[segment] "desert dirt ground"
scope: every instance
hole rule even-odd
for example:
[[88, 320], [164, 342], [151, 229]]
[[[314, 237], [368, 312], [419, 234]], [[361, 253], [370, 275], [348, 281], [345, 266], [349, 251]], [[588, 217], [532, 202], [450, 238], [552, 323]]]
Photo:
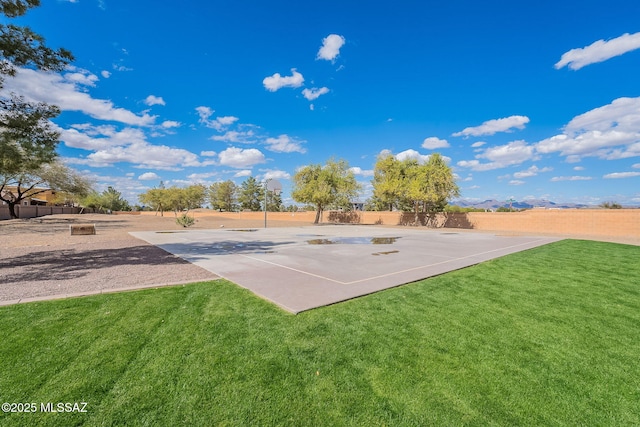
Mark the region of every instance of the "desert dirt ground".
[[[136, 289], [212, 280], [218, 278], [214, 274], [129, 235], [129, 231], [154, 231], [183, 229], [176, 223], [173, 213], [164, 216], [144, 215], [119, 215], [85, 214], [81, 215], [54, 215], [31, 219], [0, 221], [0, 305], [54, 298], [76, 296], [129, 289]], [[197, 216], [192, 229], [237, 228], [260, 228], [264, 226], [263, 220], [230, 219], [226, 216]], [[70, 224], [95, 224], [97, 234], [71, 236]], [[270, 220], [268, 227], [289, 227], [312, 226], [312, 222]], [[637, 239], [595, 238], [601, 240], [633, 244], [638, 244]], [[593, 239], [589, 236], [561, 236], [563, 237]], [[478, 231], [456, 229], [455, 232], [474, 232]]]
[[[121, 290], [212, 280], [218, 278], [214, 274], [129, 235], [129, 231], [152, 231], [181, 229], [172, 213], [164, 216], [147, 216], [86, 214], [82, 215], [55, 215], [23, 220], [0, 221], [0, 305], [56, 297], [75, 296]], [[212, 217], [199, 217], [191, 228], [205, 229], [224, 227], [258, 228], [265, 225], [260, 221], [234, 220]], [[96, 235], [70, 235], [70, 224], [95, 224]], [[298, 222], [270, 221], [268, 227], [311, 225]]]

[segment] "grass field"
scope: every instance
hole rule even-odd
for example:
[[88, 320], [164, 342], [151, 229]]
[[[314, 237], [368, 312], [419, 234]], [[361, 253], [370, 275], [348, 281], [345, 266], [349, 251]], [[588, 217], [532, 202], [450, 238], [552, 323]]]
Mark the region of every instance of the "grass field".
[[[412, 426], [435, 425], [640, 425], [640, 247], [581, 241], [562, 241], [455, 272], [328, 307], [291, 315], [229, 282], [219, 281], [185, 286], [0, 307], [0, 402], [36, 403], [38, 413], [0, 413], [0, 425], [92, 425], [110, 426], [159, 425]], [[40, 403], [87, 402], [86, 413], [41, 413]]]

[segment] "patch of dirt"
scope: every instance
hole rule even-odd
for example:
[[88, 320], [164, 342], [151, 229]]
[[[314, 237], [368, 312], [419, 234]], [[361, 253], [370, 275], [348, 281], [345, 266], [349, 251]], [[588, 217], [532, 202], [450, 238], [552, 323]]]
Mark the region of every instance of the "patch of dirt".
[[[103, 292], [118, 289], [128, 289], [211, 280], [218, 278], [214, 274], [129, 235], [129, 231], [167, 231], [184, 229], [175, 222], [175, 215], [155, 216], [86, 214], [82, 215], [54, 215], [31, 219], [0, 221], [0, 305], [27, 299]], [[265, 225], [259, 221], [245, 221], [211, 217], [196, 218], [195, 229], [218, 228], [222, 226], [229, 228], [257, 228]], [[96, 235], [70, 235], [70, 224], [95, 224]], [[301, 222], [271, 221], [268, 226], [300, 226]]]

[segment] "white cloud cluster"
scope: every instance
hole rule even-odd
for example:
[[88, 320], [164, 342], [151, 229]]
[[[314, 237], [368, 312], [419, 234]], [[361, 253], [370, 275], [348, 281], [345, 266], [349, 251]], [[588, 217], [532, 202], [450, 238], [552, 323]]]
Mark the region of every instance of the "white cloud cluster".
[[[487, 148], [483, 153], [476, 155], [476, 160], [464, 161], [460, 161], [456, 164], [461, 167], [466, 167], [476, 171], [485, 171], [503, 168], [509, 166], [521, 164], [525, 161], [536, 159], [535, 151], [533, 146], [529, 145], [524, 141], [512, 141], [505, 145], [496, 146]], [[490, 161], [487, 163], [481, 163], [479, 159], [485, 159]]]
[[305, 88], [302, 92], [303, 95], [307, 100], [312, 101], [329, 92], [329, 90], [326, 86], [321, 88], [313, 88], [311, 89]]
[[[283, 76], [279, 73], [276, 73], [263, 79], [263, 85], [267, 91], [275, 92], [282, 88], [287, 87], [298, 88], [303, 86], [305, 80], [303, 75], [294, 68], [291, 68], [291, 76]], [[334, 62], [340, 52], [340, 48], [344, 45], [346, 40], [343, 36], [335, 34], [331, 34], [323, 39], [323, 43], [317, 54], [316, 59], [328, 60]], [[302, 94], [307, 101], [313, 101], [325, 94], [329, 93], [329, 88], [325, 87], [315, 88], [317, 87], [303, 89]], [[310, 103], [310, 109], [315, 111], [315, 106]]]
[[160, 180], [160, 176], [153, 172], [148, 172], [141, 174], [138, 178], [138, 180], [145, 181], [147, 181]]
[[509, 117], [486, 121], [479, 126], [473, 127], [468, 127], [459, 132], [454, 133], [452, 136], [456, 137], [463, 136], [465, 137], [472, 136], [493, 135], [499, 132], [508, 132], [514, 129], [524, 129], [525, 125], [531, 120], [526, 116], [514, 115]]
[[317, 54], [317, 59], [332, 61], [336, 59], [340, 52], [341, 47], [345, 44], [346, 40], [343, 36], [336, 34], [331, 34], [323, 39], [323, 43]]
[[442, 148], [446, 148], [450, 146], [447, 140], [436, 138], [438, 137], [429, 137], [423, 140], [422, 147], [423, 148], [432, 150]]
[[108, 147], [96, 151], [83, 158], [66, 159], [67, 162], [73, 164], [82, 164], [97, 167], [107, 167], [122, 162], [134, 164], [138, 168], [168, 170], [179, 170], [183, 167], [193, 166], [198, 167], [207, 165], [207, 163], [202, 163], [198, 160], [198, 156], [186, 150], [160, 145], [154, 145], [144, 142], [138, 142], [122, 146]]
[[551, 182], [572, 181], [586, 181], [594, 179], [592, 177], [582, 176], [560, 176], [556, 177], [552, 177]]
[[282, 76], [278, 73], [273, 74], [272, 76], [266, 77], [263, 80], [263, 84], [266, 90], [274, 92], [284, 87], [290, 87], [297, 88], [301, 86], [304, 82], [304, 78], [302, 74], [296, 71], [296, 69], [291, 69], [292, 75], [290, 76]]
[[199, 116], [199, 122], [210, 128], [212, 128], [218, 131], [222, 131], [234, 123], [240, 119], [234, 116], [226, 116], [216, 117], [215, 119], [211, 119], [211, 117], [215, 111], [209, 107], [205, 106], [200, 106], [195, 108]]
[[166, 104], [163, 98], [152, 95], [149, 95], [144, 101], [145, 104], [149, 106], [158, 105], [160, 105], [165, 106]]
[[613, 173], [607, 174], [602, 177], [605, 179], [616, 179], [627, 178], [638, 177], [640, 176], [640, 172], [616, 172], [618, 173]]
[[289, 153], [294, 152], [305, 153], [306, 151], [302, 145], [303, 141], [298, 141], [292, 138], [285, 134], [278, 136], [278, 138], [267, 138], [266, 141], [267, 149], [273, 152], [284, 153]]
[[255, 134], [252, 130], [246, 131], [240, 131], [230, 130], [221, 135], [215, 135], [209, 139], [223, 142], [236, 143], [250, 143], [255, 141]]
[[426, 163], [429, 159], [430, 155], [424, 155], [412, 149], [408, 149], [397, 154], [395, 156], [398, 160], [403, 161], [409, 159], [414, 159], [418, 161], [420, 163]]
[[[619, 98], [604, 106], [593, 109], [572, 119], [563, 129], [562, 133], [529, 145], [524, 141], [514, 141], [504, 145], [480, 149], [474, 160], [463, 160], [456, 164], [461, 167], [470, 168], [477, 171], [485, 171], [520, 164], [525, 161], [538, 159], [540, 155], [556, 153], [566, 157], [567, 162], [577, 162], [586, 157], [596, 157], [606, 160], [615, 160], [640, 156], [640, 98]], [[557, 177], [551, 181], [575, 180], [581, 177]], [[490, 161], [482, 163], [482, 158]]]
[[155, 121], [157, 116], [151, 116], [147, 113], [137, 114], [123, 108], [115, 107], [112, 101], [103, 99], [95, 99], [83, 90], [85, 86], [94, 86], [97, 80], [96, 76], [84, 70], [76, 69], [71, 73], [62, 74], [25, 69], [20, 69], [14, 78], [6, 79], [3, 91], [5, 93], [14, 92], [23, 96], [29, 101], [44, 102], [58, 106], [64, 111], [78, 111], [98, 120], [113, 121], [129, 125], [142, 126], [151, 126]]
[[261, 180], [265, 181], [269, 179], [283, 180], [287, 180], [291, 178], [291, 176], [288, 172], [280, 170], [269, 170], [271, 169], [264, 171], [264, 173]]
[[355, 175], [357, 176], [370, 177], [374, 176], [374, 170], [363, 170], [362, 168], [358, 167], [351, 167], [349, 170]]
[[612, 58], [640, 48], [640, 32], [632, 34], [626, 33], [616, 38], [606, 41], [601, 39], [586, 47], [573, 49], [563, 54], [560, 60], [555, 64], [555, 68], [559, 69], [566, 66], [573, 70], [577, 70], [588, 65], [605, 61]]
[[540, 173], [542, 173], [549, 172], [553, 170], [553, 168], [549, 167], [538, 168], [538, 167], [534, 165], [527, 169], [526, 170], [514, 173], [513, 177], [519, 179], [526, 178], [536, 176]]
[[267, 160], [264, 155], [260, 150], [253, 148], [245, 149], [234, 147], [230, 147], [218, 154], [220, 165], [227, 166], [240, 169], [249, 167], [258, 164], [263, 163]]
[[565, 126], [563, 133], [538, 142], [535, 147], [537, 152], [546, 154], [557, 152], [566, 157], [569, 162], [579, 161], [583, 157], [597, 157], [608, 160], [619, 159], [640, 156], [640, 97], [636, 98], [619, 98], [607, 105], [592, 110], [576, 117]]

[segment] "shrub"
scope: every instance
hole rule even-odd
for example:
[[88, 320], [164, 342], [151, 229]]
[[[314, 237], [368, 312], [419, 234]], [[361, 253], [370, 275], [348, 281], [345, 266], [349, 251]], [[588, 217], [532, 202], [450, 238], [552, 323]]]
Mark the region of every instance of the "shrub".
[[186, 213], [176, 218], [176, 223], [186, 228], [192, 226], [195, 222], [195, 218], [188, 216]]

